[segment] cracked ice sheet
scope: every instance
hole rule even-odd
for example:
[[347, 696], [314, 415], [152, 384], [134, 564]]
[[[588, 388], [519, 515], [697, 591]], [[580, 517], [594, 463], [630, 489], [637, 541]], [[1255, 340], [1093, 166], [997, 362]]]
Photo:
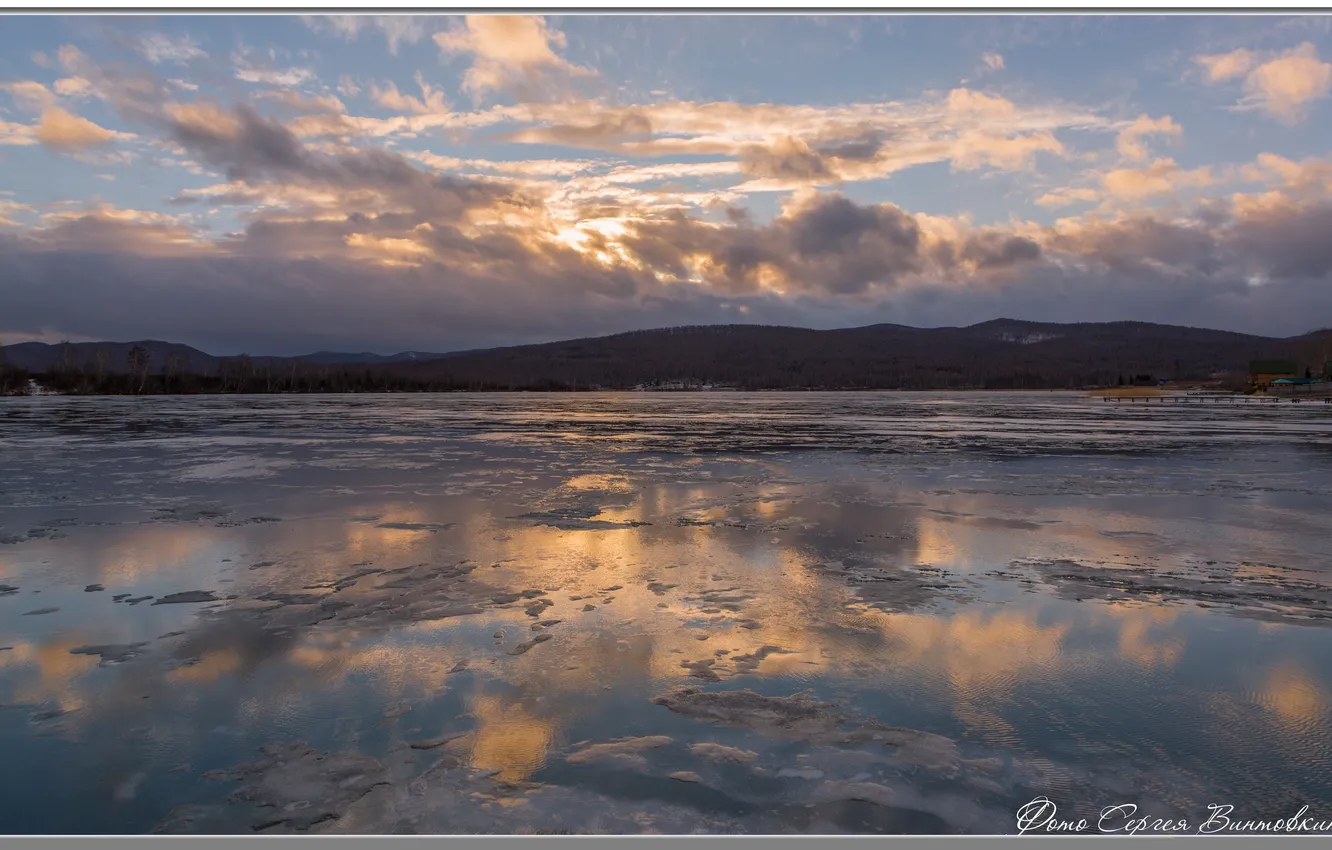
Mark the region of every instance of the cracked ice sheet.
[[[898, 399], [820, 397], [818, 415], [766, 398], [764, 429], [697, 417], [687, 398], [646, 416], [623, 398], [617, 423], [581, 418], [575, 398], [536, 399], [537, 413], [504, 399], [467, 398], [464, 417], [445, 399], [374, 399], [337, 409], [306, 399], [259, 400], [257, 411], [229, 399], [105, 401], [61, 424], [78, 435], [52, 443], [52, 399], [0, 421], [0, 441], [19, 484], [0, 493], [0, 614], [55, 608], [44, 616], [0, 616], [0, 703], [18, 708], [4, 733], [15, 747], [59, 744], [62, 758], [29, 761], [11, 809], [32, 832], [56, 823], [54, 800], [91, 832], [148, 831], [178, 805], [218, 806], [230, 792], [202, 775], [251, 761], [260, 746], [305, 740], [319, 752], [379, 760], [392, 779], [310, 829], [347, 829], [376, 798], [410, 796], [394, 819], [437, 825], [446, 813], [531, 810], [514, 828], [553, 830], [987, 831], [1027, 793], [1067, 788], [1071, 810], [1115, 798], [1188, 807], [1211, 797], [1244, 798], [1275, 811], [1294, 799], [1325, 799], [1329, 647], [1319, 611], [1327, 588], [1329, 472], [1316, 421], [1296, 418], [1270, 438], [1262, 422], [1238, 422], [1179, 441], [1176, 422], [1124, 422], [1121, 414], [1065, 406], [1056, 417], [1091, 435], [1082, 444], [1052, 426], [1048, 400], [954, 403], [966, 427], [915, 420]], [[909, 730], [913, 746], [797, 739], [676, 714], [651, 699], [684, 685], [784, 698], [806, 689], [872, 725]], [[587, 747], [664, 737], [672, 742], [617, 760], [568, 761]], [[266, 474], [182, 479], [177, 471], [212, 464]], [[96, 790], [100, 781], [136, 800], [133, 812]], [[554, 817], [585, 801], [603, 820]], [[634, 820], [645, 799], [664, 801], [652, 823]], [[481, 778], [447, 791], [453, 769]], [[815, 421], [828, 440], [806, 439]]]

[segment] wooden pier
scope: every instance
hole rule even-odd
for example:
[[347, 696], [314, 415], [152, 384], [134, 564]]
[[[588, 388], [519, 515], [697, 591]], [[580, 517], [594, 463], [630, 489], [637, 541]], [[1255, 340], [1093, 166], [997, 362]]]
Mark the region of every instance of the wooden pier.
[[1332, 396], [1260, 396], [1213, 394], [1114, 395], [1106, 394], [1101, 397], [1104, 402], [1111, 402], [1119, 404], [1193, 404], [1200, 405], [1215, 404], [1232, 405], [1236, 404], [1259, 405], [1270, 405], [1284, 403], [1313, 403], [1332, 404]]

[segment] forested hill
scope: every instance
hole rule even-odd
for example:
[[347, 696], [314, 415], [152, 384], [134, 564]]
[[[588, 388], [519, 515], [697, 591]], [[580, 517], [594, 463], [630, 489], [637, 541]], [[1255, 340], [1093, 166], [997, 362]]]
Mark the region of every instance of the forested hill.
[[1332, 330], [1289, 339], [1274, 339], [1228, 332], [1143, 323], [1047, 324], [1000, 319], [969, 327], [921, 329], [889, 324], [827, 331], [767, 326], [699, 326], [627, 333], [604, 337], [482, 351], [401, 367], [401, 375], [478, 386], [630, 387], [671, 382], [711, 383], [749, 388], [846, 388], [1077, 387], [1143, 379], [1205, 380], [1224, 372], [1243, 372], [1254, 358], [1292, 358], [1317, 370], [1332, 357]]
[[1209, 380], [1226, 373], [1243, 373], [1252, 359], [1289, 358], [1317, 373], [1332, 359], [1332, 329], [1280, 340], [1231, 332], [1134, 322], [1053, 324], [1001, 319], [967, 327], [922, 329], [890, 324], [828, 331], [757, 325], [697, 326], [640, 331], [560, 342], [444, 354], [350, 355], [323, 353], [305, 358], [219, 357], [170, 343], [83, 343], [62, 348], [55, 362], [40, 363], [30, 343], [1, 350], [11, 391], [20, 370], [54, 389], [72, 392], [314, 392], [416, 390], [628, 389], [643, 385], [670, 386], [722, 385], [745, 389], [850, 389], [1065, 388], [1150, 380]]

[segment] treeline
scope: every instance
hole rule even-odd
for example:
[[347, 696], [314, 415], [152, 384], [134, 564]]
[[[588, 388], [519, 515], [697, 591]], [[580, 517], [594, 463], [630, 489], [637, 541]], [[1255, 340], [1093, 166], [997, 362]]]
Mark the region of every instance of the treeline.
[[491, 382], [445, 374], [421, 374], [399, 367], [363, 364], [311, 364], [296, 360], [274, 363], [243, 356], [219, 359], [215, 370], [208, 373], [188, 371], [188, 362], [170, 357], [156, 364], [145, 349], [136, 346], [130, 350], [123, 368], [116, 370], [103, 356], [78, 365], [64, 359], [47, 371], [34, 372], [18, 368], [5, 361], [0, 347], [0, 395], [27, 394], [34, 381], [43, 392], [77, 395], [246, 394], [290, 393], [431, 392], [506, 390], [563, 390], [571, 388], [559, 381], [548, 380]]
[[1247, 364], [1254, 359], [1286, 357], [1318, 370], [1332, 358], [1332, 333], [1321, 332], [1285, 341], [1217, 331], [1135, 323], [1048, 325], [1003, 320], [965, 328], [920, 329], [885, 325], [832, 331], [764, 326], [684, 327], [544, 344], [485, 350], [414, 362], [325, 364], [295, 359], [212, 357], [208, 368], [191, 367], [189, 359], [174, 351], [155, 359], [145, 347], [135, 344], [118, 364], [98, 355], [81, 364], [62, 356], [52, 368], [33, 375], [4, 365], [0, 350], [0, 392], [24, 392], [30, 377], [47, 390], [75, 394], [305, 393], [495, 391], [575, 391], [711, 384], [743, 390], [825, 390], [1072, 389], [1154, 383], [1163, 378], [1178, 382], [1210, 381], [1237, 388], [1247, 381]]

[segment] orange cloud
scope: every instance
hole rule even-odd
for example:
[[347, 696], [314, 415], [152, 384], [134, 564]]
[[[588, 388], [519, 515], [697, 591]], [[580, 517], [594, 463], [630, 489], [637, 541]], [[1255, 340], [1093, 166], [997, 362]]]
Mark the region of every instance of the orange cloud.
[[987, 123], [1011, 119], [1017, 112], [1016, 106], [1009, 100], [964, 88], [951, 90], [946, 102], [947, 114], [950, 122], [964, 124]]
[[23, 108], [36, 111], [44, 109], [53, 105], [55, 100], [50, 91], [42, 84], [34, 81], [19, 81], [11, 83], [0, 84], [0, 88], [6, 90], [17, 104]]
[[0, 145], [8, 145], [23, 146], [36, 144], [35, 128], [31, 126], [17, 123], [0, 121]]
[[1203, 189], [1217, 182], [1208, 166], [1190, 170], [1182, 170], [1173, 159], [1162, 158], [1154, 161], [1147, 167], [1116, 169], [1105, 174], [1102, 179], [1102, 185], [1110, 195], [1120, 198], [1139, 199], [1151, 196], [1170, 194], [1183, 189]]
[[953, 152], [952, 161], [954, 168], [961, 170], [971, 170], [987, 165], [1004, 169], [1017, 170], [1028, 168], [1035, 154], [1043, 152], [1061, 156], [1066, 152], [1063, 144], [1049, 132], [1043, 132], [1011, 137], [976, 131], [962, 134], [958, 139]]
[[1042, 195], [1035, 200], [1038, 205], [1048, 207], [1056, 207], [1069, 205], [1082, 202], [1094, 202], [1100, 198], [1101, 194], [1098, 190], [1090, 188], [1070, 188], [1055, 189]]
[[1250, 71], [1256, 62], [1256, 54], [1246, 49], [1239, 49], [1223, 54], [1196, 56], [1194, 61], [1203, 67], [1204, 77], [1208, 82], [1220, 82], [1242, 76]]
[[1287, 124], [1298, 123], [1306, 117], [1309, 104], [1327, 96], [1332, 89], [1332, 64], [1321, 61], [1313, 44], [1306, 42], [1260, 63], [1258, 54], [1242, 49], [1223, 54], [1195, 57], [1195, 61], [1204, 67], [1204, 79], [1211, 84], [1242, 77], [1245, 96], [1236, 107], [1240, 109], [1261, 109]]
[[1146, 146], [1142, 144], [1142, 138], [1151, 135], [1164, 135], [1177, 140], [1182, 134], [1182, 128], [1168, 115], [1154, 119], [1142, 113], [1120, 133], [1116, 140], [1116, 146], [1121, 155], [1130, 160], [1146, 160], [1149, 154]]
[[1260, 66], [1250, 73], [1245, 82], [1246, 99], [1287, 123], [1296, 123], [1304, 117], [1309, 103], [1327, 96], [1332, 87], [1332, 64], [1320, 61], [1315, 47], [1307, 42]]
[[588, 69], [573, 65], [556, 54], [552, 46], [563, 48], [567, 42], [562, 32], [550, 29], [544, 17], [516, 15], [471, 15], [462, 27], [435, 34], [432, 39], [448, 55], [472, 55], [473, 63], [464, 75], [462, 88], [479, 101], [485, 94], [513, 89], [523, 95], [538, 86], [543, 75], [566, 76], [585, 76], [594, 74]]
[[421, 115], [448, 112], [450, 107], [442, 92], [426, 82], [418, 71], [414, 78], [422, 92], [422, 98], [401, 94], [394, 83], [390, 82], [381, 88], [372, 84], [370, 88], [371, 98], [378, 104], [387, 108]]
[[43, 111], [41, 120], [36, 129], [36, 138], [45, 146], [53, 150], [64, 153], [74, 153], [90, 148], [106, 144], [121, 135], [104, 128], [89, 120], [73, 114], [59, 107], [53, 106]]

